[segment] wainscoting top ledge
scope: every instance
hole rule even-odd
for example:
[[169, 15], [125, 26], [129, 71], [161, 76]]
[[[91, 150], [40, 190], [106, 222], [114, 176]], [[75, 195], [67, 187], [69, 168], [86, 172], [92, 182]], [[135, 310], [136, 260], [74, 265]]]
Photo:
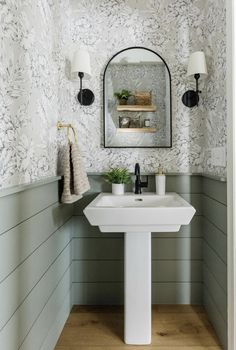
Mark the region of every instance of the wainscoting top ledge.
[[203, 174], [199, 174], [203, 177], [209, 178], [214, 180], [223, 182], [227, 182], [227, 177], [214, 175], [205, 173], [201, 173]]
[[39, 180], [33, 182], [15, 186], [0, 189], [0, 198], [3, 197], [11, 195], [15, 193], [20, 192], [31, 189], [32, 188], [37, 187], [60, 180], [61, 178], [61, 176], [51, 176], [53, 177], [48, 177], [42, 178]]
[[[227, 182], [227, 178], [222, 176], [213, 175], [213, 174], [202, 173], [198, 173], [184, 172], [186, 173], [179, 172], [181, 173], [173, 172], [169, 172], [165, 174], [168, 176], [200, 176], [223, 182]], [[100, 176], [106, 174], [103, 172], [88, 172], [87, 174], [90, 176]], [[154, 173], [146, 172], [142, 172], [142, 175], [147, 176], [145, 175], [153, 176], [156, 174]]]
[[[42, 179], [33, 182], [15, 186], [0, 189], [0, 198], [3, 197], [11, 195], [15, 193], [24, 191], [36, 187], [57, 181], [61, 180], [62, 176], [51, 176], [53, 177], [40, 178]], [[227, 178], [213, 175], [209, 174], [197, 173], [168, 173], [165, 175], [170, 176], [200, 176], [204, 177], [223, 182], [227, 182]], [[90, 176], [100, 176], [104, 174], [103, 172], [88, 172], [89, 177]], [[142, 173], [142, 175], [147, 175], [154, 176], [154, 173]]]

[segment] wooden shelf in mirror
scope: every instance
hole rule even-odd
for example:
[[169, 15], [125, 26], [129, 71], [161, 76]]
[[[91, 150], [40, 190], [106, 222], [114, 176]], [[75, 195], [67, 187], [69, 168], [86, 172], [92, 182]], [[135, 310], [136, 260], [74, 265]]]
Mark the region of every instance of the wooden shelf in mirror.
[[140, 112], [155, 112], [156, 110], [156, 105], [117, 105], [117, 111], [121, 111]]
[[157, 130], [157, 128], [149, 127], [144, 127], [142, 128], [118, 128], [117, 131], [119, 132], [130, 133], [134, 132], [143, 133], [155, 133]]

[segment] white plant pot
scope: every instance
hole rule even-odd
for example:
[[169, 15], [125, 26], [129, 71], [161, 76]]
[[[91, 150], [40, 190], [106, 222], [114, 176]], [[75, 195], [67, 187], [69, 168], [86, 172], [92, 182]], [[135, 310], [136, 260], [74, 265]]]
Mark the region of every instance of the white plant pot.
[[124, 193], [124, 184], [114, 184], [113, 182], [112, 187], [112, 194], [117, 195], [123, 195]]

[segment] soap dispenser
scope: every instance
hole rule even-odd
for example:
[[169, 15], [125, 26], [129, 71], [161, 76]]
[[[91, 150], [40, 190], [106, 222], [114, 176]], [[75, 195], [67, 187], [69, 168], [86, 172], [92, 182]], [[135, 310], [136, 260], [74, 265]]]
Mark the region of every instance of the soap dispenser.
[[157, 196], [158, 195], [165, 195], [166, 179], [166, 177], [161, 166], [160, 168], [159, 166], [158, 173], [155, 174], [156, 191]]

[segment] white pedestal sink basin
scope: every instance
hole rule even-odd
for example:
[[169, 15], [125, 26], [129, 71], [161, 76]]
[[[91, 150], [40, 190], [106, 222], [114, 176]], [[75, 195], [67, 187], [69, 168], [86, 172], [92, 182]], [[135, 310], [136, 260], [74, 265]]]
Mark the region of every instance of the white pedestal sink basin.
[[140, 345], [151, 344], [151, 232], [170, 232], [179, 231], [181, 225], [185, 225], [189, 224], [196, 210], [179, 195], [175, 193], [168, 193], [164, 196], [159, 196], [153, 193], [147, 193], [140, 195], [129, 193], [123, 195], [117, 196], [107, 193], [101, 193], [84, 209], [84, 213], [91, 225], [95, 226], [99, 226], [101, 232], [124, 232], [125, 236], [125, 324], [124, 338], [126, 344]]

